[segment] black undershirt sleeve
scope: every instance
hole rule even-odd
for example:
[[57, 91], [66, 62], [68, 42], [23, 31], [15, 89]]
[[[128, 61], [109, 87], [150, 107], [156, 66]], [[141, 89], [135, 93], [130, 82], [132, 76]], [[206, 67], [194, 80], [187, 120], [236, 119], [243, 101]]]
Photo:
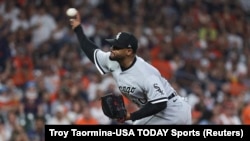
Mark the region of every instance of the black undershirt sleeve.
[[130, 119], [133, 121], [146, 117], [153, 115], [163, 110], [167, 107], [167, 102], [164, 102], [153, 104], [149, 102], [145, 105], [139, 110], [135, 112], [131, 113]]
[[95, 49], [98, 49], [98, 46], [93, 43], [93, 42], [88, 39], [84, 33], [81, 25], [77, 26], [74, 30], [74, 31], [76, 34], [81, 48], [90, 60], [93, 64], [94, 62], [94, 53]]

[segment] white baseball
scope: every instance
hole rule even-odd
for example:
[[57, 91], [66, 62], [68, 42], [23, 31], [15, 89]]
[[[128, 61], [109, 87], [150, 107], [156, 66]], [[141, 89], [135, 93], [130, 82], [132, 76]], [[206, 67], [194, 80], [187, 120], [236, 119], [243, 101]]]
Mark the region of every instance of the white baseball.
[[66, 12], [66, 15], [70, 17], [76, 16], [77, 12], [78, 11], [74, 8], [68, 8]]

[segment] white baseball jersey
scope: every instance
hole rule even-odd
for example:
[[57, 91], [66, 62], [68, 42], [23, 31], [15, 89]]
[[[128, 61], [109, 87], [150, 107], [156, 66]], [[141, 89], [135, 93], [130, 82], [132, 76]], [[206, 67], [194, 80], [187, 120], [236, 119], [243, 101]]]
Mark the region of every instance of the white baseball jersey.
[[[163, 111], [155, 115], [135, 121], [134, 124], [186, 124], [190, 124], [191, 120], [191, 114], [186, 112], [189, 110], [185, 109], [190, 107], [181, 97], [177, 96], [169, 101], [167, 97], [171, 94], [176, 92], [175, 91], [164, 77], [162, 77], [159, 71], [148, 63], [144, 61], [140, 56], [136, 56], [136, 62], [128, 70], [122, 71], [118, 62], [116, 61], [109, 60], [110, 52], [105, 52], [99, 49], [95, 49], [94, 58], [95, 64], [97, 68], [101, 74], [112, 73], [113, 76], [122, 94], [132, 101], [140, 107], [144, 105], [148, 102], [150, 102], [153, 104], [165, 101], [168, 102], [167, 108]], [[186, 108], [179, 108], [183, 106], [186, 106]], [[185, 113], [187, 115], [185, 118]], [[176, 104], [174, 105], [170, 103]]]

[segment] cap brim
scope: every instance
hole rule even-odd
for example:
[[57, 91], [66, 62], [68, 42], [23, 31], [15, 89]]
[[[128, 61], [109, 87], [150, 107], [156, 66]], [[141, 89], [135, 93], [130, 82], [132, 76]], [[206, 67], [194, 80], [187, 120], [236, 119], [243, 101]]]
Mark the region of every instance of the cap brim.
[[118, 43], [116, 39], [105, 39], [111, 46], [115, 46], [119, 48], [123, 48], [125, 47], [121, 47]]
[[115, 39], [105, 39], [105, 41], [106, 41], [111, 45], [115, 45]]

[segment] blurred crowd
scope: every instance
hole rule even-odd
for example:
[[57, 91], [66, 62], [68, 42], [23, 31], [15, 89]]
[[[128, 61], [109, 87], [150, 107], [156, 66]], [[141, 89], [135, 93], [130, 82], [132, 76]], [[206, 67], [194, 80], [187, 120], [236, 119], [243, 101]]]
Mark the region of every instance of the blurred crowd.
[[[0, 141], [44, 141], [44, 124], [75, 124], [79, 125], [96, 124], [104, 125], [119, 124], [103, 115], [99, 98], [108, 93], [120, 93], [111, 75], [101, 75], [80, 49], [77, 39], [69, 24], [69, 19], [65, 14], [66, 8], [73, 7], [78, 8], [82, 18], [82, 25], [87, 36], [104, 50], [109, 50], [109, 46], [103, 39], [111, 38], [120, 31], [128, 31], [134, 33], [139, 41], [138, 55], [142, 57], [157, 68], [183, 97], [187, 98], [192, 107], [193, 124], [204, 125], [210, 124], [223, 125], [229, 125], [250, 124], [250, 1], [246, 0], [110, 0], [0, 0]], [[135, 111], [137, 107], [125, 98], [126, 105], [129, 112]]]

